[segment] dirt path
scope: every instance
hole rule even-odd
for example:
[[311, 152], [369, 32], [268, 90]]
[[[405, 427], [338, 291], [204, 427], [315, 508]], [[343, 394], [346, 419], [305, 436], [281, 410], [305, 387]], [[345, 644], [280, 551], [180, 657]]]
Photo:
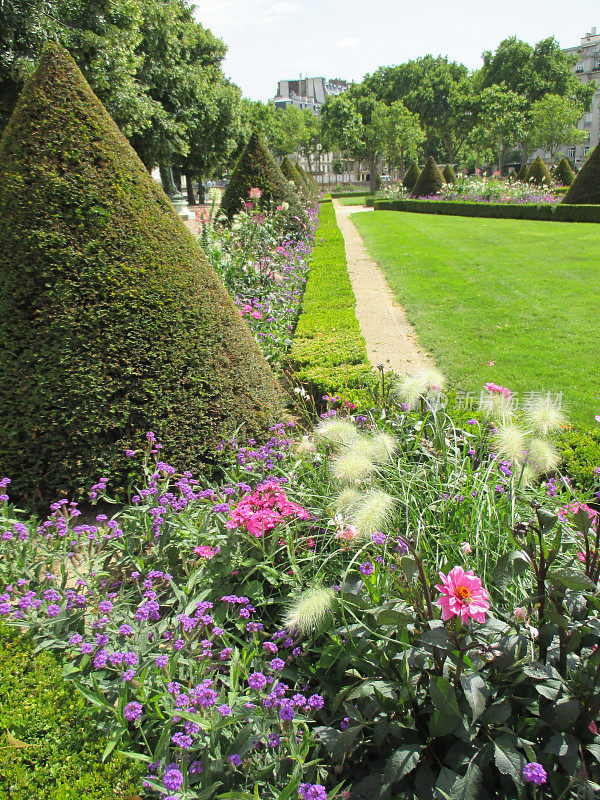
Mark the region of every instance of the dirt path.
[[349, 219], [350, 214], [358, 212], [371, 212], [371, 208], [352, 206], [341, 206], [335, 199], [333, 203], [339, 228], [343, 234], [349, 273], [356, 300], [356, 316], [365, 341], [369, 360], [373, 366], [383, 365], [399, 374], [408, 374], [434, 365], [433, 359], [419, 345], [416, 333], [407, 318], [405, 311], [397, 302], [380, 268], [369, 257], [361, 237], [355, 225]]

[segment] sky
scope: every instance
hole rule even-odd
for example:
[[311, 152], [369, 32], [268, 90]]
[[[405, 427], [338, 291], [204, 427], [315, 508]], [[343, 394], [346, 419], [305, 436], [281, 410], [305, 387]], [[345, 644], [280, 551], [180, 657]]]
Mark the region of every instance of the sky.
[[445, 55], [474, 69], [481, 65], [481, 53], [488, 49], [494, 50], [501, 40], [512, 34], [532, 44], [553, 34], [564, 48], [577, 45], [583, 35], [596, 25], [600, 31], [600, 0], [426, 0], [254, 0], [193, 0], [198, 21], [226, 42], [228, 49], [223, 70], [242, 90], [246, 97], [265, 101], [275, 96], [278, 80], [317, 76], [358, 80], [378, 67], [395, 64], [430, 53]]

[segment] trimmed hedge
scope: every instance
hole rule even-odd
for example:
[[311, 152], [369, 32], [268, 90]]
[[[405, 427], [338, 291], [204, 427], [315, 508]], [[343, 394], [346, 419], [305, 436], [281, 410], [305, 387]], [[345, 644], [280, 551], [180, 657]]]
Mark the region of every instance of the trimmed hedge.
[[442, 173], [443, 176], [447, 184], [454, 184], [456, 181], [456, 175], [453, 168], [451, 164], [446, 164]]
[[297, 218], [304, 219], [304, 214], [298, 198], [277, 163], [273, 158], [267, 146], [259, 133], [254, 131], [242, 152], [225, 188], [221, 202], [221, 209], [229, 219], [242, 210], [243, 204], [248, 201], [251, 188], [258, 187], [262, 192], [262, 202], [269, 202], [278, 205], [288, 203], [290, 220]]
[[597, 145], [591, 153], [575, 177], [566, 194], [562, 202], [566, 204], [600, 204], [600, 145]]
[[526, 161], [524, 161], [519, 170], [517, 174], [517, 180], [523, 183], [526, 179], [528, 168]]
[[306, 197], [311, 196], [308, 188], [296, 167], [286, 155], [283, 159], [280, 166], [282, 173], [288, 180], [293, 182], [297, 189]]
[[583, 222], [600, 223], [600, 205], [581, 206], [575, 205], [568, 206], [561, 203], [555, 206], [551, 205], [540, 205], [476, 203], [453, 201], [417, 200], [374, 200], [374, 210], [394, 211], [488, 218], [520, 219], [569, 222]]
[[534, 160], [528, 170], [525, 178], [525, 182], [540, 185], [546, 184], [545, 185], [550, 186], [552, 182], [552, 176], [545, 163], [538, 155]]
[[219, 443], [241, 425], [247, 435], [258, 437], [282, 415], [283, 393], [231, 298], [165, 195], [89, 87], [68, 52], [58, 45], [47, 45], [37, 69], [27, 83], [0, 143], [0, 474], [11, 476], [14, 495], [33, 506], [66, 493], [77, 499], [101, 476], [110, 476], [112, 490], [125, 487], [130, 477], [124, 450], [139, 442], [149, 430], [155, 431], [164, 444], [166, 459], [175, 458], [175, 465], [193, 469], [215, 460]]
[[367, 357], [366, 348], [355, 314], [356, 303], [347, 269], [344, 241], [336, 222], [332, 202], [323, 202], [320, 209], [318, 229], [300, 315], [291, 349], [291, 357], [295, 380], [306, 384], [317, 397], [324, 393], [334, 393], [345, 388], [359, 388], [367, 383], [371, 370]]
[[405, 175], [402, 183], [406, 190], [410, 192], [414, 187], [421, 173], [421, 171], [417, 163], [412, 163]]
[[[107, 743], [86, 713], [84, 700], [62, 678], [60, 665], [47, 651], [33, 655], [33, 642], [13, 629], [0, 626], [0, 797], [15, 800], [123, 800], [137, 796], [144, 771], [141, 765], [114, 753], [108, 762], [102, 764], [102, 755]], [[13, 747], [8, 740], [7, 731], [26, 746]]]
[[588, 429], [574, 428], [564, 432], [558, 437], [557, 443], [564, 461], [565, 469], [570, 478], [581, 488], [585, 490], [597, 489], [598, 481], [597, 469], [600, 465], [600, 427]]
[[358, 187], [350, 191], [346, 190], [332, 191], [329, 193], [332, 199], [338, 199], [344, 197], [350, 197], [365, 194], [369, 191], [365, 188], [360, 189]]
[[431, 155], [427, 161], [423, 169], [415, 183], [411, 193], [413, 197], [426, 197], [439, 194], [445, 182], [444, 178], [435, 161]]
[[307, 172], [300, 163], [296, 163], [296, 167], [305, 181], [311, 188], [314, 195], [318, 195], [321, 191], [321, 189], [319, 185], [311, 173]]
[[553, 175], [554, 179], [565, 187], [569, 187], [573, 182], [575, 178], [575, 174], [571, 167], [571, 166], [566, 157], [563, 157], [556, 167]]

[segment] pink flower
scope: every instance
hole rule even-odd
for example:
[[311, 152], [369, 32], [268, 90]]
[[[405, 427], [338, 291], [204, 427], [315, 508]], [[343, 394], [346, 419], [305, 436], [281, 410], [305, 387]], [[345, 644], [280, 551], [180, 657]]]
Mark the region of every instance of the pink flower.
[[517, 621], [524, 621], [527, 617], [527, 611], [525, 607], [516, 607], [514, 611], [514, 616]]
[[253, 309], [251, 305], [246, 303], [242, 307], [240, 311], [241, 315], [243, 316], [248, 313], [251, 313]]
[[203, 546], [198, 546], [193, 549], [193, 553], [198, 555], [202, 558], [208, 560], [212, 559], [216, 555], [220, 548], [214, 549], [211, 548], [207, 545], [201, 545]]
[[595, 416], [595, 421], [599, 423], [600, 423], [600, 414], [596, 415]]
[[471, 553], [472, 551], [472, 546], [467, 542], [463, 542], [460, 546], [461, 551], [465, 556]]
[[598, 730], [596, 725], [594, 721], [593, 721], [589, 724], [588, 728], [590, 732], [594, 735], [598, 735]]
[[249, 315], [258, 320], [260, 320], [262, 319], [262, 315], [260, 311], [255, 310], [250, 313], [251, 314]]
[[342, 540], [346, 542], [352, 542], [359, 538], [359, 533], [356, 527], [352, 525], [347, 525], [346, 527], [342, 528], [336, 533], [334, 538]]
[[489, 382], [484, 385], [489, 394], [500, 394], [508, 398], [512, 397], [511, 396], [511, 391], [507, 388], [499, 385], [492, 382]]
[[251, 200], [259, 200], [262, 195], [262, 191], [257, 187], [252, 187], [249, 192], [249, 196]]
[[443, 594], [435, 603], [442, 609], [442, 620], [447, 621], [456, 616], [460, 616], [462, 622], [468, 622], [471, 618], [478, 622], [485, 622], [485, 614], [489, 609], [489, 594], [482, 586], [481, 580], [475, 576], [472, 570], [466, 571], [461, 566], [455, 566], [447, 576], [440, 572], [442, 584], [434, 587]]
[[196, 209], [194, 211], [197, 222], [201, 223], [205, 223], [209, 222], [210, 216], [208, 210], [204, 208]]
[[559, 508], [556, 513], [561, 520], [565, 520], [569, 513], [575, 515], [580, 509], [587, 513], [590, 520], [593, 521], [598, 517], [598, 512], [594, 509], [583, 503], [576, 502], [569, 505]]

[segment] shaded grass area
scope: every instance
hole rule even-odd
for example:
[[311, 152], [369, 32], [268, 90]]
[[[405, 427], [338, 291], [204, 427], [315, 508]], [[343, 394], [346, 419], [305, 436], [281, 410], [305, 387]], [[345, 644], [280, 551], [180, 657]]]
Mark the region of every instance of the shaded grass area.
[[105, 765], [100, 761], [107, 742], [98, 732], [84, 709], [84, 702], [71, 685], [64, 682], [61, 676], [61, 667], [48, 652], [33, 654], [32, 640], [20, 636], [15, 629], [0, 626], [0, 799], [21, 800], [123, 800], [137, 796], [142, 766], [115, 753]]
[[338, 198], [339, 204], [343, 206], [350, 205], [365, 205], [366, 195], [361, 195], [357, 196], [347, 197]]
[[529, 392], [563, 392], [563, 404], [572, 422], [594, 425], [594, 415], [600, 412], [600, 380], [597, 364], [600, 327], [600, 229], [595, 225], [515, 220], [450, 217], [382, 211], [352, 216], [372, 258], [381, 265], [391, 286], [418, 333], [419, 339], [458, 388], [478, 394], [485, 381], [494, 381], [519, 392], [521, 403]]

